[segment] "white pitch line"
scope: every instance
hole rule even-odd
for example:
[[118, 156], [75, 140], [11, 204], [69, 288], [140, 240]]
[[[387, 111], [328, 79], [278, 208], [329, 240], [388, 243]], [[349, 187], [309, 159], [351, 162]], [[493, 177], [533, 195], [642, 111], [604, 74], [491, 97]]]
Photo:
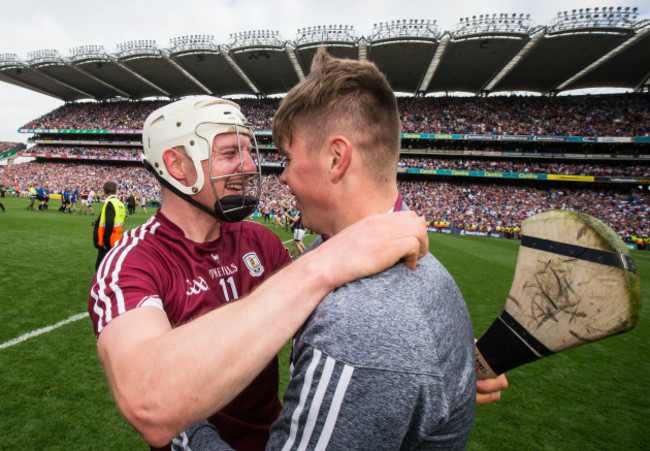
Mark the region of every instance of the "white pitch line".
[[54, 324], [22, 335], [16, 338], [0, 344], [0, 349], [8, 348], [9, 347], [23, 342], [29, 339], [51, 331], [66, 324], [70, 323], [89, 316], [90, 315], [86, 312], [74, 315], [64, 320], [58, 322]]
[[[70, 323], [89, 316], [88, 312], [84, 312], [70, 317], [57, 323], [22, 335], [16, 338], [0, 344], [0, 349], [4, 349], [23, 342], [29, 339], [51, 331], [66, 324]], [[293, 239], [290, 239], [282, 243], [285, 244], [290, 243]]]
[[[283, 244], [287, 244], [292, 242], [293, 240], [293, 238], [290, 239], [283, 242], [281, 243]], [[305, 234], [305, 238], [312, 235], [311, 233], [309, 234]]]

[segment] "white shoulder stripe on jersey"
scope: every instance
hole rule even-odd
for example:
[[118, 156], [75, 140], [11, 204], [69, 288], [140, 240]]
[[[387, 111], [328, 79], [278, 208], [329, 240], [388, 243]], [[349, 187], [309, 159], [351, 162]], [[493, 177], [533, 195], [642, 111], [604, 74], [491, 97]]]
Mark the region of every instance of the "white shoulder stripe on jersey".
[[95, 286], [92, 286], [90, 293], [91, 297], [93, 298], [95, 302], [93, 306], [93, 310], [98, 317], [97, 322], [97, 326], [98, 334], [103, 328], [103, 322], [104, 310], [99, 307], [99, 298], [97, 293], [95, 290]]
[[[156, 220], [154, 215], [147, 222], [138, 228], [127, 231], [122, 239], [118, 241], [117, 245], [101, 263], [98, 269], [97, 283], [91, 288], [91, 295], [95, 301], [93, 309], [99, 317], [97, 325], [97, 333], [101, 332], [104, 326], [112, 320], [112, 302], [110, 297], [106, 295], [107, 288], [105, 279], [110, 269], [113, 265], [113, 260], [118, 257], [118, 262], [111, 276], [115, 279], [119, 277], [119, 270], [124, 259], [129, 252], [138, 241], [144, 238], [147, 233], [153, 233], [159, 224], [158, 221], [151, 225]], [[114, 292], [117, 299], [119, 313], [124, 313], [124, 299], [121, 291], [115, 283], [111, 283], [110, 287]], [[104, 309], [100, 305], [100, 301], [104, 304]], [[147, 232], [149, 227], [151, 227], [151, 231]], [[138, 230], [138, 236], [135, 235]]]
[[[154, 233], [156, 228], [157, 221], [152, 227], [153, 216], [145, 225], [138, 229], [133, 229], [134, 233], [129, 233], [128, 237], [134, 237], [130, 245], [126, 245], [126, 240], [122, 246], [126, 246], [125, 249], [120, 253], [116, 263], [111, 279], [110, 287], [114, 293], [118, 304], [118, 314], [122, 314], [126, 311], [125, 306], [124, 297], [121, 289], [117, 282], [119, 281], [119, 276], [122, 266], [124, 260], [132, 248], [148, 233]], [[139, 230], [139, 233], [137, 237], [135, 235], [135, 230]], [[151, 225], [151, 231], [146, 229]]]
[[99, 306], [99, 300], [103, 303], [105, 307], [103, 311], [105, 315], [103, 320], [98, 321], [97, 333], [99, 333], [108, 322], [112, 321], [112, 302], [110, 297], [105, 294], [107, 288], [105, 279], [115, 257], [125, 245], [133, 233], [132, 231], [128, 231], [124, 236], [111, 251], [102, 261], [97, 271], [99, 275], [96, 282], [97, 294], [93, 293], [93, 298], [97, 300], [94, 309], [96, 313]]
[[282, 451], [286, 451], [290, 450], [296, 440], [300, 416], [304, 408], [308, 394], [310, 389], [314, 374], [322, 353], [315, 349], [312, 359], [305, 375], [305, 380], [301, 391], [298, 405], [292, 416], [289, 438], [282, 449]]

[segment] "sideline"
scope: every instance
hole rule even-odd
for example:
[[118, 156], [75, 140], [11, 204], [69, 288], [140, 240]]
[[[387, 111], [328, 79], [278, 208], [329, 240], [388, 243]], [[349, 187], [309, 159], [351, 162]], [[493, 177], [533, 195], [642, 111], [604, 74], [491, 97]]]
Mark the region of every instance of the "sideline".
[[74, 315], [66, 319], [49, 326], [29, 332], [9, 341], [0, 344], [0, 349], [4, 349], [23, 342], [29, 339], [43, 334], [51, 331], [62, 326], [67, 324], [89, 316], [88, 312], [78, 314]]

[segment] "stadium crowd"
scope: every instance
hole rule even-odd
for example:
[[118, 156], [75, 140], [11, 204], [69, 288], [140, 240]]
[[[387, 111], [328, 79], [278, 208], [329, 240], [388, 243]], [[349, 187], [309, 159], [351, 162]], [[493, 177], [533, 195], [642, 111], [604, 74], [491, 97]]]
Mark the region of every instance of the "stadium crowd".
[[55, 163], [34, 161], [28, 163], [6, 166], [0, 166], [0, 183], [8, 187], [9, 194], [26, 196], [30, 188], [46, 188], [50, 193], [59, 194], [65, 189], [76, 188], [80, 191], [89, 190], [101, 194], [103, 185], [107, 180], [114, 180], [118, 183], [120, 196], [126, 198], [130, 193], [139, 198], [143, 197], [154, 201], [160, 198], [159, 186], [152, 175], [142, 167], [127, 166], [121, 167], [99, 164]]
[[[560, 161], [553, 161], [501, 159], [482, 159], [419, 157], [412, 157], [402, 156], [398, 164], [400, 168], [446, 170], [481, 171], [513, 173], [532, 173], [589, 176], [626, 177], [650, 177], [650, 166], [638, 164], [610, 164], [590, 162], [578, 163], [572, 163]], [[137, 147], [117, 147], [59, 146], [55, 147], [47, 146], [34, 146], [24, 153], [41, 156], [70, 157], [95, 157], [99, 159], [111, 158], [120, 159], [140, 159], [141, 149]], [[260, 151], [260, 158], [262, 163], [284, 163], [284, 158], [274, 151]]]
[[531, 173], [587, 176], [650, 177], [650, 166], [637, 164], [613, 165], [609, 164], [586, 162], [581, 164], [554, 161], [524, 160], [477, 160], [458, 158], [449, 159], [401, 157], [398, 166], [402, 168], [447, 170], [482, 171], [513, 173]]
[[439, 221], [450, 222], [452, 227], [462, 226], [481, 229], [518, 228], [523, 220], [534, 214], [557, 209], [577, 211], [593, 216], [603, 221], [624, 237], [637, 236], [646, 238], [650, 237], [650, 191], [633, 190], [627, 191], [614, 189], [560, 188], [549, 188], [509, 185], [414, 181], [402, 181], [398, 184], [406, 202], [417, 212], [431, 222]]
[[[625, 237], [634, 235], [650, 239], [650, 191], [632, 190], [542, 187], [495, 184], [464, 183], [435, 181], [413, 181], [401, 180], [399, 184], [400, 191], [409, 205], [429, 221], [448, 221], [454, 226], [462, 225], [485, 229], [514, 228], [519, 227], [522, 221], [532, 214], [555, 209], [562, 209], [578, 211], [597, 217]], [[110, 179], [118, 182], [118, 195], [124, 200], [130, 194], [148, 199], [152, 204], [161, 198], [158, 183], [144, 168], [137, 166], [120, 167], [98, 164], [34, 162], [0, 167], [0, 183], [10, 187], [9, 194], [16, 191], [25, 196], [30, 187], [45, 187], [57, 194], [66, 188], [90, 189], [99, 193], [104, 182]], [[261, 208], [268, 205], [279, 209], [283, 203], [293, 201], [289, 190], [280, 183], [278, 174], [263, 175]]]
[[543, 97], [498, 96], [481, 98], [473, 97], [400, 98], [400, 111], [402, 111], [402, 128], [404, 133], [442, 133], [510, 135], [597, 136], [648, 136], [650, 124], [650, 96], [646, 94]]
[[92, 102], [68, 103], [20, 127], [26, 129], [83, 129], [87, 130], [104, 129], [141, 129], [144, 121], [150, 113], [160, 106], [169, 102], [163, 101], [119, 101], [102, 103]]
[[[650, 94], [636, 94], [621, 94], [543, 97], [532, 96], [459, 97], [455, 96], [433, 97], [399, 97], [398, 102], [402, 117], [402, 128], [404, 133], [522, 135], [585, 136], [650, 136]], [[126, 101], [99, 103], [75, 103], [67, 104], [21, 127], [27, 129], [140, 129], [148, 113], [167, 102], [162, 100], [136, 102]], [[270, 130], [273, 116], [279, 99], [236, 99], [256, 130]]]
[[4, 142], [0, 142], [0, 153], [10, 150], [14, 148], [19, 145], [20, 145], [20, 143], [12, 142], [6, 142], [2, 141]]
[[100, 147], [76, 146], [40, 146], [34, 146], [24, 152], [30, 154], [35, 154], [41, 156], [49, 155], [64, 156], [82, 156], [109, 157], [126, 157], [139, 159], [143, 150], [139, 147], [120, 147], [104, 146]]

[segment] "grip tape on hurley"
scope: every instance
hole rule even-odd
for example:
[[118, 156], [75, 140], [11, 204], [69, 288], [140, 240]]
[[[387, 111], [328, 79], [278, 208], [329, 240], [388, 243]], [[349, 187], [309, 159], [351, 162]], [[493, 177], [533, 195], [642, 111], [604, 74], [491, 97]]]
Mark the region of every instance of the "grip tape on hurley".
[[526, 331], [523, 326], [504, 310], [477, 342], [476, 346], [487, 363], [496, 374], [502, 374], [511, 369], [554, 353]]

